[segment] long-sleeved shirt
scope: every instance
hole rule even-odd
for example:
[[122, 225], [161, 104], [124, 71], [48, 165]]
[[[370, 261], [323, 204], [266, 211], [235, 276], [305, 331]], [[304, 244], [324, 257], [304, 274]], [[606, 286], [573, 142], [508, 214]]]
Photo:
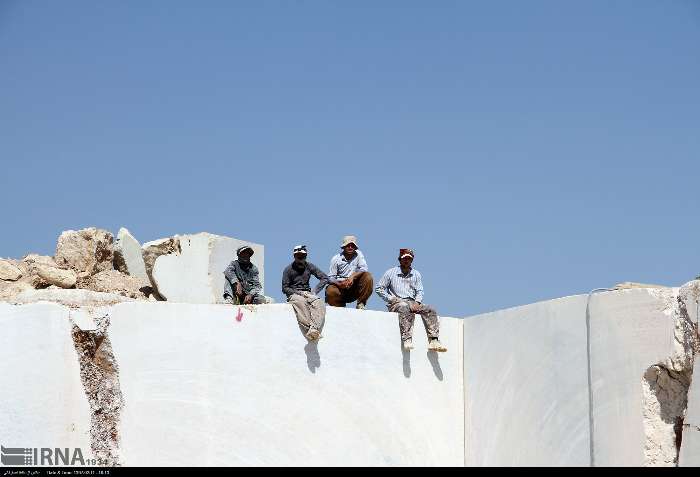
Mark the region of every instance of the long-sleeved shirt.
[[349, 260], [346, 259], [344, 255], [340, 253], [332, 257], [328, 274], [331, 284], [348, 278], [353, 274], [357, 272], [365, 272], [369, 270], [364, 256], [360, 250], [357, 250], [354, 256]]
[[234, 291], [236, 283], [241, 283], [243, 290], [246, 295], [258, 295], [262, 293], [262, 286], [259, 280], [259, 272], [257, 267], [251, 263], [249, 268], [243, 267], [238, 260], [233, 260], [223, 273]]
[[417, 302], [422, 303], [423, 297], [423, 287], [421, 274], [417, 270], [412, 269], [405, 275], [402, 273], [401, 268], [397, 266], [386, 271], [379, 282], [375, 290], [376, 292], [384, 301], [389, 302], [393, 298], [407, 298], [415, 300]]
[[310, 262], [304, 262], [303, 266], [298, 266], [295, 261], [284, 269], [282, 280], [282, 291], [288, 297], [297, 292], [302, 291], [311, 291], [309, 283], [311, 274], [320, 280], [314, 290], [315, 294], [327, 284], [329, 279], [327, 275]]

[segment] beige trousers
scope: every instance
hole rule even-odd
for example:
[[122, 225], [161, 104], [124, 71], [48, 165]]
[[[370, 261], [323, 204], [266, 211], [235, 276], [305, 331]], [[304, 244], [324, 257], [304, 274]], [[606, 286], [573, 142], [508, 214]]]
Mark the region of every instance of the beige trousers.
[[325, 321], [325, 305], [322, 299], [316, 295], [310, 292], [303, 291], [295, 293], [288, 298], [288, 302], [292, 305], [298, 322], [304, 331], [306, 334], [311, 327], [321, 332]]

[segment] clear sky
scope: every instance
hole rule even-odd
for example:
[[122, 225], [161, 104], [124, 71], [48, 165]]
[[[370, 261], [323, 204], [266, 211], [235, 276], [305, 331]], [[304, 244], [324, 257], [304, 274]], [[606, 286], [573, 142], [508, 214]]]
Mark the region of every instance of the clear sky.
[[[20, 257], [29, 252], [53, 254], [61, 230], [97, 226], [115, 232], [124, 225], [142, 242], [175, 234], [207, 231], [265, 244], [266, 292], [281, 301], [280, 278], [295, 243], [308, 244], [311, 260], [325, 270], [343, 235], [356, 234], [376, 279], [395, 263], [400, 246], [416, 251], [415, 267], [423, 274], [427, 300], [443, 315], [462, 316], [578, 293], [624, 281], [679, 285], [700, 274], [700, 8], [698, 0], [560, 1], [247, 1], [0, 1], [0, 256]], [[382, 302], [375, 294], [368, 307], [381, 310]]]

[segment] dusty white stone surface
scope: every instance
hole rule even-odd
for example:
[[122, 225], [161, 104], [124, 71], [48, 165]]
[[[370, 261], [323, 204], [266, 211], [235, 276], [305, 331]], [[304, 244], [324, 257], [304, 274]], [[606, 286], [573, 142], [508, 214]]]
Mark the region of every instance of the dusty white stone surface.
[[159, 294], [168, 301], [186, 303], [223, 303], [223, 293], [224, 271], [231, 261], [236, 258], [236, 249], [242, 245], [250, 245], [254, 251], [251, 261], [259, 268], [261, 284], [264, 288], [264, 249], [262, 245], [207, 233], [178, 236], [181, 252], [157, 256], [153, 269], [152, 276]]
[[688, 405], [684, 422], [682, 441], [680, 453], [679, 465], [683, 467], [696, 467], [700, 466], [700, 363], [696, 362], [693, 373], [691, 386], [688, 397]]
[[98, 305], [101, 306], [114, 304], [129, 301], [133, 301], [133, 299], [116, 294], [98, 292], [80, 289], [43, 289], [35, 290], [31, 289], [23, 292], [14, 298], [13, 302], [19, 304], [25, 304], [41, 302], [53, 302], [73, 307]]
[[91, 458], [89, 433], [90, 425], [90, 409], [81, 383], [79, 365], [71, 334], [71, 324], [68, 318], [68, 309], [62, 306], [47, 303], [19, 306], [0, 302], [0, 374], [4, 382], [0, 386], [0, 441], [4, 447], [40, 447], [81, 448], [85, 458]]
[[[465, 318], [465, 380], [467, 432], [466, 465], [586, 465], [590, 464], [588, 387], [586, 348], [586, 295], [581, 295]], [[681, 344], [686, 318], [680, 325], [675, 302], [679, 289], [631, 289], [592, 295], [590, 304], [593, 448], [593, 458], [596, 465], [650, 465], [649, 446], [654, 441], [664, 455], [675, 446], [669, 440], [668, 423], [661, 418], [661, 409], [645, 394], [643, 384], [645, 374], [652, 365], [670, 366], [683, 362], [686, 352]], [[662, 458], [652, 465], [663, 465]]]
[[429, 353], [421, 320], [416, 325], [415, 350], [405, 358], [400, 348], [397, 314], [329, 308], [323, 336], [316, 349], [302, 336], [290, 305], [231, 306], [136, 302], [114, 306], [109, 334], [120, 369], [121, 388], [125, 403], [121, 423], [121, 456], [125, 465], [163, 466], [192, 465], [393, 465], [456, 466], [463, 465], [463, 429], [461, 335], [461, 320], [441, 318], [441, 340], [450, 350], [446, 353]]

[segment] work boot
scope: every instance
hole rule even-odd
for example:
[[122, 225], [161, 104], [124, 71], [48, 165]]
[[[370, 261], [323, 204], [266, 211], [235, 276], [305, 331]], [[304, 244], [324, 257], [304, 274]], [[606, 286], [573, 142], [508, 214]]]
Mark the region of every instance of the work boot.
[[358, 302], [356, 305], [356, 309], [360, 310], [364, 310], [366, 308], [366, 304]]
[[431, 340], [430, 338], [428, 349], [431, 351], [442, 352], [446, 352], [447, 348], [442, 345], [437, 338], [432, 338]]
[[405, 351], [409, 351], [413, 349], [413, 346], [412, 339], [409, 338], [403, 342], [403, 348]]
[[312, 328], [307, 332], [306, 336], [309, 340], [314, 341], [318, 341], [321, 337], [320, 332], [316, 329]]

